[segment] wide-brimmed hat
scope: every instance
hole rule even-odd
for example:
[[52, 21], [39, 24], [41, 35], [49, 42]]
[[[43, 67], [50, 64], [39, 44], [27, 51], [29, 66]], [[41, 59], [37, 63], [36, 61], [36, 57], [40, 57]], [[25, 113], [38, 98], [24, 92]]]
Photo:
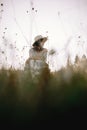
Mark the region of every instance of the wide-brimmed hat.
[[44, 44], [47, 40], [47, 37], [43, 37], [42, 35], [37, 35], [34, 39], [33, 47], [34, 46], [36, 45], [36, 41], [37, 42], [40, 40], [44, 42]]

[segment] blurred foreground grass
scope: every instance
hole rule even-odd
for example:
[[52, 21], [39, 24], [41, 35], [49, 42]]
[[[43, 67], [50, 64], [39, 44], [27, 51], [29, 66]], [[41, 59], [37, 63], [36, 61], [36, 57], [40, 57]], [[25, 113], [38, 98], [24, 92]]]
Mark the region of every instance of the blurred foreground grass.
[[36, 83], [36, 79], [32, 79], [32, 78], [28, 70], [26, 71], [8, 69], [10, 70], [1, 69], [0, 72], [0, 119], [1, 121], [12, 122], [30, 122], [28, 123], [38, 120], [57, 120], [61, 118], [59, 117], [66, 117], [82, 115], [87, 115], [86, 109], [87, 107], [87, 74], [84, 70], [80, 70], [78, 69], [77, 71], [73, 69], [73, 66], [68, 66], [70, 67], [63, 68], [60, 70], [56, 72], [51, 72], [47, 69], [44, 70], [42, 74], [38, 77], [38, 81]]

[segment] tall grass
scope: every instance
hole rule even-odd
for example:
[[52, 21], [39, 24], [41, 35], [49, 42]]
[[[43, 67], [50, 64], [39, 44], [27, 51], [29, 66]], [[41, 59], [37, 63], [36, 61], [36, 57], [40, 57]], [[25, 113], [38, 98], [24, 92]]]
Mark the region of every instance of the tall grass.
[[28, 121], [29, 121], [29, 123], [33, 122], [37, 120], [52, 120], [56, 119], [57, 121], [61, 117], [63, 118], [67, 116], [74, 116], [83, 115], [83, 114], [87, 115], [86, 109], [87, 107], [87, 73], [85, 67], [84, 69], [79, 66], [77, 68], [76, 63], [73, 65], [68, 63], [66, 67], [65, 68], [61, 68], [61, 70], [54, 72], [50, 72], [50, 71], [47, 67], [36, 79], [32, 78], [32, 77], [29, 70], [25, 71], [26, 70], [18, 70], [8, 69], [10, 70], [2, 69], [0, 71], [0, 120], [2, 121], [6, 120], [8, 122], [19, 122], [24, 123]]

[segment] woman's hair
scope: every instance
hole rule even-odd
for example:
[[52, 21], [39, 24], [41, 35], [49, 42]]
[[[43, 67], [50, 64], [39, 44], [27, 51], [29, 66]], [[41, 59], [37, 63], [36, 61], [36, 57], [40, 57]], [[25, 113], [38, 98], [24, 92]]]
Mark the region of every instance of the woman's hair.
[[40, 46], [40, 44], [43, 40], [44, 39], [40, 39], [34, 43], [33, 46]]
[[36, 47], [40, 46], [40, 42], [36, 41], [33, 45], [33, 47], [38, 46]]

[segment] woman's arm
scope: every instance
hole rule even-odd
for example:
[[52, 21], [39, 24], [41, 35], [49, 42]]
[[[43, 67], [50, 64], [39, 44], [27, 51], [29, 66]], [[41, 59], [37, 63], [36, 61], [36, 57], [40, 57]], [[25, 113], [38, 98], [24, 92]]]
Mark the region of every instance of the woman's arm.
[[45, 48], [44, 47], [43, 54], [43, 59], [46, 63], [47, 58], [47, 54], [48, 50]]

